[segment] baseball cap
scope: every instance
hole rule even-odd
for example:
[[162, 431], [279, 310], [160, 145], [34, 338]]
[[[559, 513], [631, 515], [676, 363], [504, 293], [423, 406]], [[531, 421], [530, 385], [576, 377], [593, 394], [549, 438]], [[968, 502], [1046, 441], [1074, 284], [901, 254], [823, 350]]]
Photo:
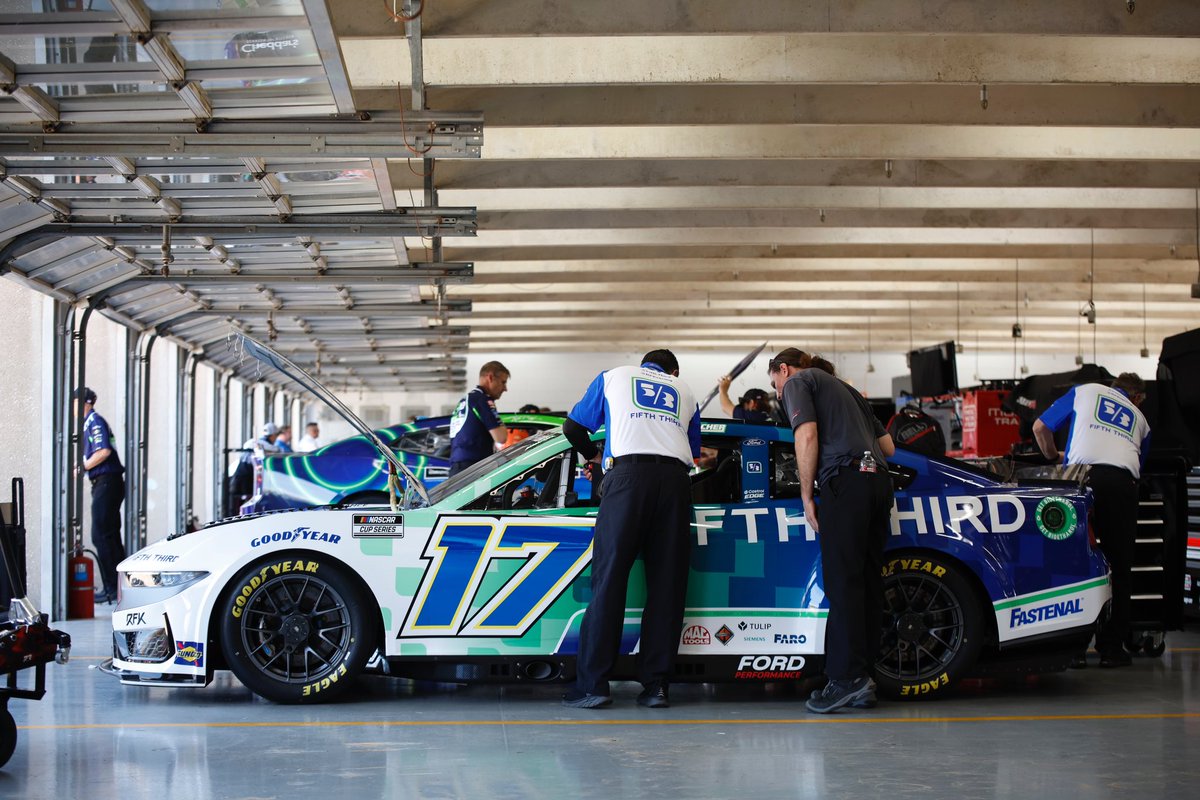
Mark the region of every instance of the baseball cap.
[[97, 397], [93, 390], [85, 386], [81, 388], [76, 388], [72, 393], [72, 397], [75, 399], [83, 399], [85, 403], [94, 405], [96, 403]]
[[279, 430], [278, 426], [272, 422], [267, 422], [262, 429], [262, 436], [269, 436], [278, 434]]

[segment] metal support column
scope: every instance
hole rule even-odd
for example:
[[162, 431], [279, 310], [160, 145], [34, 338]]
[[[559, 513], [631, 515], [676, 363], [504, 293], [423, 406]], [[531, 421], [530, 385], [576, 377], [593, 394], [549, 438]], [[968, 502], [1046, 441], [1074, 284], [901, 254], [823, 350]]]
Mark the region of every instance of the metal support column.
[[125, 381], [124, 446], [123, 454], [126, 468], [126, 501], [123, 511], [123, 536], [127, 553], [134, 552], [131, 548], [135, 540], [133, 533], [137, 528], [138, 495], [145, 487], [134, 478], [138, 473], [138, 434], [140, 430], [140, 350], [145, 334], [127, 327], [125, 336], [126, 346]]
[[72, 479], [69, 553], [83, 547], [83, 502], [85, 474], [82, 469], [84, 446], [82, 432], [84, 421], [82, 396], [77, 403], [72, 400], [77, 393], [81, 394], [86, 384], [86, 349], [88, 324], [96, 306], [94, 301], [84, 310], [77, 330], [71, 331], [71, 342], [74, 353], [75, 374], [72, 379], [69, 404], [71, 409], [70, 448], [70, 459]]
[[70, 431], [74, 415], [71, 406], [70, 387], [74, 369], [74, 349], [72, 339], [74, 329], [75, 309], [66, 302], [54, 302], [54, 325], [55, 335], [52, 349], [53, 379], [51, 396], [52, 410], [52, 518], [48, 527], [52, 537], [52, 553], [50, 566], [52, 607], [49, 612], [54, 620], [66, 619], [67, 613], [68, 578], [67, 572], [68, 542], [70, 538], [69, 523], [72, 503], [71, 480], [74, 466], [71, 462]]
[[151, 356], [154, 344], [159, 337], [155, 332], [148, 336], [140, 362], [141, 373], [141, 428], [138, 443], [139, 469], [135, 479], [139, 482], [141, 488], [138, 494], [137, 528], [134, 546], [129, 552], [134, 552], [146, 546], [148, 535], [147, 507], [148, 495], [145, 489], [148, 478], [148, 446], [151, 404]]
[[213, 378], [212, 423], [212, 482], [213, 487], [212, 520], [223, 519], [226, 505], [229, 425], [229, 386], [232, 375], [227, 372], [214, 372]]
[[193, 516], [194, 441], [195, 425], [195, 377], [199, 358], [195, 352], [188, 352], [186, 358], [177, 375], [176, 384], [175, 426], [176, 434], [175, 464], [176, 486], [176, 515], [173, 532], [187, 531]]

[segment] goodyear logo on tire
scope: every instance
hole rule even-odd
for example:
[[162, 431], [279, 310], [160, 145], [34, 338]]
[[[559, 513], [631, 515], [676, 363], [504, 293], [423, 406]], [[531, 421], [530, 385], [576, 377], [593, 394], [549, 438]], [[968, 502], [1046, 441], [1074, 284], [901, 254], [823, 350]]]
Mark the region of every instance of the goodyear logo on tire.
[[1078, 523], [1076, 510], [1071, 502], [1063, 498], [1057, 497], [1046, 497], [1037, 506], [1035, 516], [1036, 523], [1043, 536], [1054, 541], [1060, 541], [1069, 538], [1075, 531]]

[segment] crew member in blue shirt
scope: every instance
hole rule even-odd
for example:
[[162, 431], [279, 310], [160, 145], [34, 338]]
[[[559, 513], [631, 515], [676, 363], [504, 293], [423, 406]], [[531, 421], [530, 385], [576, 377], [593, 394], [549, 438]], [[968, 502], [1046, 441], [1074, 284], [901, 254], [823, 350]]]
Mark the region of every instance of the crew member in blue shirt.
[[120, 509], [125, 497], [124, 469], [117, 452], [110, 427], [103, 417], [95, 411], [96, 395], [90, 388], [84, 387], [73, 392], [76, 402], [82, 400], [84, 419], [83, 430], [84, 440], [83, 463], [76, 471], [84, 470], [92, 485], [92, 541], [99, 561], [98, 572], [103, 585], [95, 595], [95, 603], [100, 604], [114, 602], [117, 595], [117, 566], [126, 556], [121, 534], [121, 520]]
[[638, 367], [623, 366], [598, 374], [563, 424], [563, 432], [581, 455], [592, 461], [599, 456], [589, 434], [605, 427], [603, 494], [595, 523], [591, 571], [592, 597], [581, 623], [575, 686], [563, 695], [564, 706], [594, 709], [612, 704], [608, 680], [619, 654], [624, 621], [628, 576], [639, 553], [645, 565], [646, 594], [636, 665], [637, 677], [644, 687], [636, 702], [651, 709], [669, 706], [669, 687], [681, 634], [691, 546], [691, 506], [689, 470], [700, 453], [700, 416], [691, 388], [679, 378], [678, 360], [668, 349], [647, 352]]
[[[1130, 633], [1131, 575], [1137, 528], [1138, 482], [1150, 441], [1150, 426], [1139, 408], [1145, 398], [1145, 383], [1136, 373], [1121, 373], [1110, 387], [1095, 383], [1075, 386], [1050, 406], [1034, 423], [1033, 432], [1043, 455], [1055, 462], [1060, 458], [1053, 432], [1069, 424], [1069, 432], [1062, 464], [1089, 464], [1087, 483], [1093, 490], [1096, 531], [1100, 547], [1110, 564], [1113, 596], [1110, 617], [1097, 634], [1096, 645], [1102, 668], [1124, 667], [1133, 663], [1123, 646]], [[1086, 667], [1086, 659], [1081, 654], [1071, 665], [1077, 668]]]
[[459, 403], [453, 415], [450, 426], [452, 445], [449, 474], [454, 475], [492, 454], [497, 444], [504, 444], [508, 436], [508, 430], [499, 418], [495, 403], [506, 390], [510, 374], [509, 370], [498, 361], [489, 361], [482, 366], [479, 375], [479, 383]]
[[752, 388], [746, 391], [735, 405], [729, 394], [729, 388], [733, 379], [730, 375], [725, 375], [718, 380], [719, 400], [723, 410], [734, 419], [755, 424], [774, 424], [769, 412], [770, 408], [769, 396], [766, 391], [758, 388]]

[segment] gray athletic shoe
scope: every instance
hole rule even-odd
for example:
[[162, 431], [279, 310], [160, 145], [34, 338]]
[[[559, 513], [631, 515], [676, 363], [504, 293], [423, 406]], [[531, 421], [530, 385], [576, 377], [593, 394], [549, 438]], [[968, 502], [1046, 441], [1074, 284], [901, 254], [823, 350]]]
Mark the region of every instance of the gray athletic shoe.
[[575, 708], [594, 709], [611, 705], [612, 699], [610, 695], [600, 695], [584, 692], [576, 688], [572, 688], [563, 694], [562, 705], [568, 707]]
[[813, 713], [830, 713], [844, 707], [857, 703], [864, 703], [875, 700], [874, 685], [869, 677], [850, 680], [830, 680], [822, 690], [814, 692], [806, 703], [806, 708]]

